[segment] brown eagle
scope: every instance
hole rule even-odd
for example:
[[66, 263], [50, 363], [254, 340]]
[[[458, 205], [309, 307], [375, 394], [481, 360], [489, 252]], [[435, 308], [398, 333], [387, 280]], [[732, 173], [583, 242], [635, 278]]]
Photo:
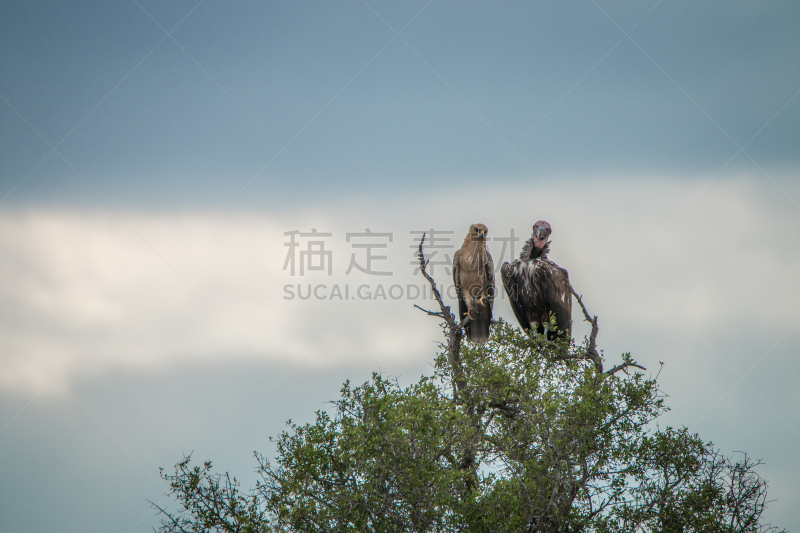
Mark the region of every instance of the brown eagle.
[[485, 343], [489, 337], [495, 286], [493, 262], [491, 256], [486, 248], [486, 235], [488, 231], [484, 224], [473, 224], [470, 229], [460, 249], [455, 252], [453, 259], [453, 277], [459, 304], [459, 315], [462, 322], [468, 315], [470, 319], [465, 326], [467, 337], [474, 343]]
[[[501, 272], [503, 283], [514, 313], [521, 327], [532, 335], [545, 335], [548, 340], [555, 340], [560, 332], [571, 337], [571, 324], [572, 295], [567, 271], [547, 258], [549, 247], [550, 224], [545, 221], [538, 221], [533, 227], [532, 236], [524, 245], [519, 258], [511, 263], [506, 262], [502, 265]], [[549, 330], [550, 313], [554, 314], [558, 332]]]

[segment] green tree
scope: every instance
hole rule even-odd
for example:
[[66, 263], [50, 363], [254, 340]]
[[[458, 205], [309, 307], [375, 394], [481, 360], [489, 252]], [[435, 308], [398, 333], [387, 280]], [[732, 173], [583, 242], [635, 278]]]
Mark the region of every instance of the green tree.
[[252, 489], [243, 491], [231, 475], [213, 473], [211, 462], [193, 466], [188, 456], [175, 466], [174, 473], [164, 473], [178, 510], [162, 509], [162, 532], [403, 532], [407, 531], [566, 532], [762, 532], [775, 530], [759, 521], [766, 504], [766, 482], [754, 470], [760, 464], [744, 455], [738, 462], [723, 455], [686, 429], [659, 429], [654, 422], [666, 409], [655, 379], [646, 379], [628, 353], [609, 371], [596, 347], [597, 318], [590, 316], [578, 294], [574, 294], [593, 330], [582, 345], [564, 338], [554, 342], [528, 336], [503, 321], [496, 323], [491, 340], [484, 345], [462, 344], [463, 323], [457, 323], [426, 272], [420, 244], [421, 270], [431, 284], [441, 310], [427, 313], [443, 318], [445, 338], [433, 374], [406, 388], [378, 374], [359, 387], [346, 382], [331, 414], [318, 410], [314, 424], [292, 425], [276, 439], [277, 457], [271, 460], [255, 453], [260, 479]]

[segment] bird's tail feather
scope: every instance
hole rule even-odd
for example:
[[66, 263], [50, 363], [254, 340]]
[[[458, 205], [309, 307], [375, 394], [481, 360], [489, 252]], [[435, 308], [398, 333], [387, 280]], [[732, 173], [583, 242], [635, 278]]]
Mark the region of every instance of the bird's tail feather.
[[475, 320], [471, 320], [467, 325], [467, 335], [470, 341], [482, 344], [489, 340], [490, 332], [490, 318], [482, 318]]

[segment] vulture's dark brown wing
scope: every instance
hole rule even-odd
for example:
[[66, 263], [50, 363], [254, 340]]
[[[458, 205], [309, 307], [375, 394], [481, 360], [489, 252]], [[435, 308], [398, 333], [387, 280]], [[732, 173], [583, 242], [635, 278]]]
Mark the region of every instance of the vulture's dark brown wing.
[[534, 275], [535, 287], [544, 311], [548, 314], [552, 312], [555, 316], [558, 329], [571, 337], [572, 296], [567, 271], [548, 259], [544, 259], [536, 262], [536, 271]]
[[517, 278], [521, 270], [514, 267], [518, 265], [519, 260], [515, 260], [512, 264], [505, 262], [501, 268], [501, 276], [505, 290], [514, 313], [520, 325], [524, 331], [529, 330], [531, 326], [525, 308], [525, 304], [522, 295], [522, 290], [527, 285]]

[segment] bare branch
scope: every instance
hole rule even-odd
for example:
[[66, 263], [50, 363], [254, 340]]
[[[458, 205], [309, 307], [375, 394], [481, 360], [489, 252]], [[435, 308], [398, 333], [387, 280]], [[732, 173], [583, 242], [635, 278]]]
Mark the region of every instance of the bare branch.
[[438, 316], [442, 318], [445, 318], [442, 312], [434, 312], [427, 310], [423, 308], [418, 305], [414, 304], [414, 308], [415, 307], [426, 313], [431, 316]]
[[646, 371], [646, 368], [636, 363], [632, 362], [626, 362], [618, 365], [603, 373], [606, 375], [612, 375], [621, 370], [623, 370], [629, 367], [635, 367]]
[[418, 249], [420, 268], [421, 272], [431, 286], [433, 294], [437, 302], [440, 306], [443, 317], [452, 331], [456, 327], [455, 316], [450, 312], [450, 307], [445, 305], [439, 291], [433, 278], [426, 271], [427, 263], [424, 256], [423, 247], [425, 236], [423, 233]]
[[573, 287], [570, 284], [570, 290], [577, 300], [583, 312], [586, 321], [590, 323], [592, 327], [586, 352], [587, 355], [594, 363], [598, 373], [603, 373], [603, 368], [602, 359], [596, 349], [596, 340], [598, 332], [597, 316], [591, 316], [583, 302], [581, 296], [577, 294]]
[[453, 400], [457, 403], [461, 402], [460, 392], [465, 387], [466, 383], [460, 356], [461, 343], [463, 336], [463, 329], [469, 320], [468, 315], [462, 322], [457, 322], [455, 316], [451, 311], [449, 306], [445, 305], [434, 280], [427, 272], [426, 268], [428, 263], [425, 259], [423, 247], [426, 234], [422, 235], [418, 249], [420, 271], [431, 286], [432, 292], [441, 309], [440, 313], [425, 311], [432, 316], [439, 316], [445, 320], [447, 327], [447, 335], [448, 339], [447, 348], [448, 360], [453, 373]]

